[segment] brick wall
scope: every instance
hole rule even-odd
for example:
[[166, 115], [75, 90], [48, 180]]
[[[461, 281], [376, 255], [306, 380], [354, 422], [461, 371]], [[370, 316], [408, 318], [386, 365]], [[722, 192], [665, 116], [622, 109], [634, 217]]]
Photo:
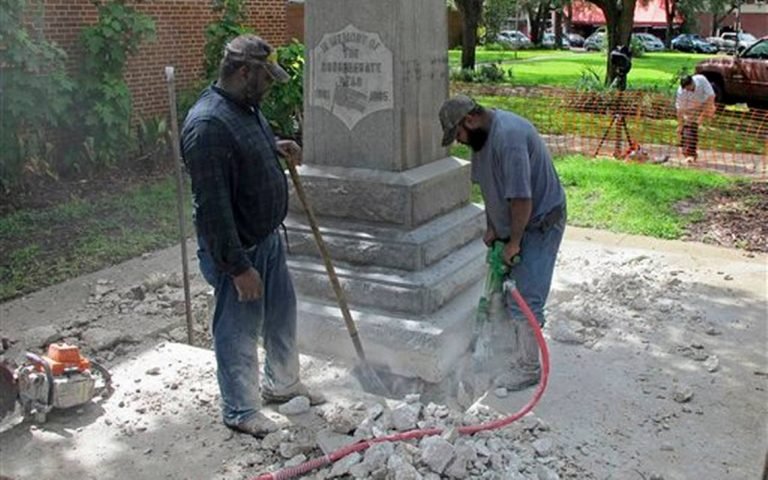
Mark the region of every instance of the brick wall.
[[[127, 65], [126, 80], [133, 95], [135, 115], [146, 118], [165, 114], [168, 110], [164, 68], [168, 65], [175, 66], [177, 91], [182, 91], [199, 78], [202, 69], [205, 26], [215, 19], [209, 0], [127, 0], [138, 10], [154, 18], [157, 32], [156, 40], [151, 43], [145, 43], [138, 54], [130, 59]], [[70, 64], [74, 65], [79, 54], [77, 45], [80, 32], [83, 26], [97, 22], [97, 12], [90, 0], [43, 0], [43, 19], [34, 23], [42, 29], [46, 38], [56, 42], [66, 50], [71, 58]], [[285, 0], [248, 0], [248, 25], [275, 46], [286, 43], [286, 11]]]

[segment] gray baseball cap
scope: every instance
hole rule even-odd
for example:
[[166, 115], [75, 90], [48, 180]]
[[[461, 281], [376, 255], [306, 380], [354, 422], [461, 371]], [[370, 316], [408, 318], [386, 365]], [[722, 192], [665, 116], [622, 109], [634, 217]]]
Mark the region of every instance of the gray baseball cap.
[[285, 83], [290, 80], [290, 76], [277, 62], [277, 57], [276, 52], [267, 42], [257, 35], [251, 34], [243, 34], [230, 41], [225, 47], [224, 56], [225, 60], [234, 62], [255, 63], [263, 65], [277, 83]]
[[442, 146], [449, 146], [455, 139], [457, 129], [464, 117], [478, 106], [476, 102], [468, 96], [462, 95], [456, 95], [443, 103], [439, 113], [439, 117], [444, 134], [442, 141]]

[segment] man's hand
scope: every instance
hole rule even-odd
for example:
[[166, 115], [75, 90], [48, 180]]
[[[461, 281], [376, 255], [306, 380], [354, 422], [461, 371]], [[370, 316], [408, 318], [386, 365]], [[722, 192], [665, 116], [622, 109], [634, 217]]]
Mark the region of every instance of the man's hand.
[[495, 231], [492, 227], [488, 227], [483, 237], [483, 241], [486, 246], [490, 248], [493, 244], [493, 243], [497, 238], [496, 232]]
[[519, 244], [514, 243], [510, 241], [505, 246], [503, 252], [503, 259], [505, 264], [509, 266], [513, 266], [513, 258], [520, 254], [521, 249]]
[[252, 267], [239, 275], [233, 278], [234, 283], [238, 294], [238, 301], [245, 302], [257, 300], [261, 298], [263, 294], [263, 284], [259, 273]]
[[287, 161], [292, 163], [295, 166], [301, 165], [302, 161], [302, 149], [294, 140], [278, 140], [276, 143], [279, 154]]

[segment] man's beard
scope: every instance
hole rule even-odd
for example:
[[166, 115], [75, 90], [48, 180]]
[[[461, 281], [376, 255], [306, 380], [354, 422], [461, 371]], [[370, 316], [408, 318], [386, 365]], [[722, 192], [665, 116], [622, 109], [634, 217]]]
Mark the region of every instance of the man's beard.
[[477, 152], [481, 150], [484, 146], [487, 140], [489, 135], [489, 130], [479, 127], [475, 129], [466, 129], [467, 133], [467, 144], [473, 151]]

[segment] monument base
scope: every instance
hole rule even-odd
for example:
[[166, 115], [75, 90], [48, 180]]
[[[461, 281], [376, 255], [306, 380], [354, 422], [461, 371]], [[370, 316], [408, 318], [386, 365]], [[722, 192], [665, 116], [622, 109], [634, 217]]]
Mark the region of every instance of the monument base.
[[[351, 313], [357, 325], [369, 363], [387, 368], [394, 374], [439, 383], [451, 373], [457, 361], [468, 351], [478, 300], [482, 294], [482, 282], [476, 281], [436, 312], [416, 318], [401, 316], [365, 309], [352, 308]], [[346, 360], [354, 364], [357, 358], [338, 305], [327, 301], [309, 297], [300, 297], [298, 308], [299, 327], [298, 338], [299, 346], [302, 352], [327, 355]]]

